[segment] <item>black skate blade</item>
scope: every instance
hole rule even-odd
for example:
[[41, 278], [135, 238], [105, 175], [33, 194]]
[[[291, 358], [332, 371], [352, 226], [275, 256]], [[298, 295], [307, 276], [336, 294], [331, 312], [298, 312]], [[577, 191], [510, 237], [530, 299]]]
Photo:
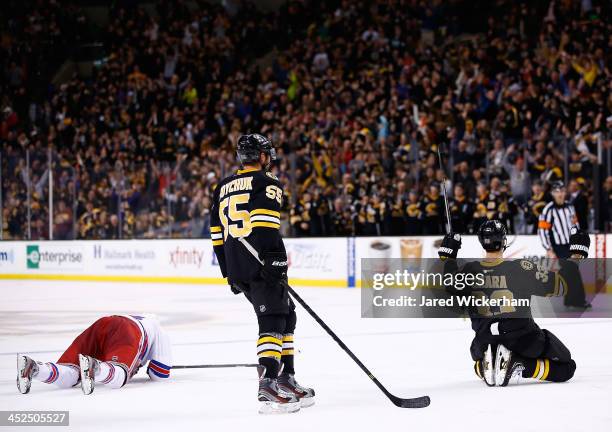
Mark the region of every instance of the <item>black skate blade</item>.
[[421, 397], [404, 399], [397, 397], [393, 397], [392, 400], [395, 405], [402, 408], [424, 408], [430, 405], [430, 400], [429, 396], [423, 396]]

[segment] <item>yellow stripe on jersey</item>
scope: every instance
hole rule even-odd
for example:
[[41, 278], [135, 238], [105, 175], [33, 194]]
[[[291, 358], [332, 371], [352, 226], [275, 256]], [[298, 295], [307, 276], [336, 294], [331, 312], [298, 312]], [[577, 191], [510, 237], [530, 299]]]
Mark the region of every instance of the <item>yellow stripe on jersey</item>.
[[294, 336], [292, 335], [285, 335], [287, 336], [283, 336], [283, 342], [293, 342], [294, 340]]
[[553, 293], [550, 293], [546, 295], [548, 296], [559, 296], [560, 280], [557, 272], [554, 275], [554, 283], [553, 281], [554, 288]]
[[221, 240], [213, 240], [212, 242], [213, 246], [222, 246], [224, 242], [223, 243], [223, 239], [219, 239]]
[[218, 233], [222, 232], [222, 227], [220, 226], [211, 226], [210, 228], [210, 232], [213, 233]]
[[290, 355], [294, 355], [294, 349], [283, 349], [282, 352], [282, 356]]
[[544, 359], [544, 372], [541, 378], [540, 379], [542, 380], [546, 380], [548, 376], [549, 372], [549, 359]]
[[280, 229], [280, 224], [268, 222], [252, 222], [251, 225], [252, 228], [261, 227], [271, 228]]
[[266, 209], [256, 209], [251, 211], [250, 210], [250, 215], [266, 215], [273, 216], [279, 218], [280, 218], [280, 212]]
[[237, 170], [236, 174], [239, 175], [241, 175], [247, 173], [253, 172], [260, 171], [259, 169], [255, 168], [248, 168], [246, 169], [241, 169]]
[[558, 290], [557, 295], [559, 296], [563, 295], [564, 297], [568, 292], [568, 285], [564, 277], [559, 274], [560, 273], [555, 273], [556, 277], [560, 280], [558, 280], [557, 289]]

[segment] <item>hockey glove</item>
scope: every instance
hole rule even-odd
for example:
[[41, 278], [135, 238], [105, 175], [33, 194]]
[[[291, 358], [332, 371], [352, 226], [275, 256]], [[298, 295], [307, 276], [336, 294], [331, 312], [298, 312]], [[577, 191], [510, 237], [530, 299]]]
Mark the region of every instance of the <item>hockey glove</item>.
[[571, 228], [570, 245], [570, 255], [578, 255], [582, 258], [587, 258], [590, 245], [590, 238], [588, 234], [579, 230], [575, 227]]
[[282, 252], [267, 252], [262, 255], [264, 263], [262, 275], [268, 284], [275, 284], [287, 278], [288, 263], [286, 253]]
[[440, 247], [438, 250], [438, 254], [441, 259], [445, 259], [450, 258], [456, 259], [458, 252], [461, 247], [461, 236], [458, 234], [446, 234], [443, 239]]
[[228, 284], [230, 287], [232, 293], [236, 295], [241, 294], [243, 291], [242, 287], [236, 282], [231, 280], [228, 277]]

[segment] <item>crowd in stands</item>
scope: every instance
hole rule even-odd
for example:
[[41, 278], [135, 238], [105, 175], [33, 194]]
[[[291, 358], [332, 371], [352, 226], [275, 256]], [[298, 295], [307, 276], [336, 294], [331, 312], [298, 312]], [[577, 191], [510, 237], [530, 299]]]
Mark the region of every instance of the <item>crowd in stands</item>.
[[441, 234], [445, 227], [441, 187], [448, 189], [454, 230], [471, 234], [485, 218], [502, 218], [513, 232], [532, 232], [552, 181], [565, 180], [582, 228], [603, 228], [590, 226], [595, 188], [600, 187], [601, 221], [610, 221], [612, 178], [605, 160], [598, 166], [598, 146], [609, 152], [612, 126], [610, 6], [607, 1], [431, 1], [404, 0], [307, 2], [292, 0], [277, 12], [263, 13], [247, 2], [237, 10], [202, 3], [193, 11], [183, 2], [157, 2], [155, 10], [117, 5], [110, 8], [110, 24], [97, 35], [109, 54], [91, 77], [77, 77], [55, 86], [47, 75], [42, 97], [25, 93], [33, 74], [27, 53], [47, 36], [31, 30], [37, 22], [63, 42], [87, 21], [78, 11], [58, 10], [30, 21], [30, 14], [3, 23], [2, 35], [19, 28], [10, 41], [3, 37], [1, 122], [3, 239], [48, 238], [49, 153], [52, 159], [54, 238], [144, 238], [208, 236], [210, 197], [219, 179], [236, 169], [235, 144], [239, 134], [251, 131], [268, 135], [277, 147], [280, 160], [272, 170], [285, 186], [284, 231], [295, 236]]

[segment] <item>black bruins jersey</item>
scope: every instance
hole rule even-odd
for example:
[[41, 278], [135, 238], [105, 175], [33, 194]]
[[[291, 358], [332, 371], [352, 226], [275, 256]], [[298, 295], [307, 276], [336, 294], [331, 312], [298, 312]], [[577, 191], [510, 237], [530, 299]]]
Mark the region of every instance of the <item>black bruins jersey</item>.
[[475, 205], [465, 197], [453, 197], [449, 203], [449, 210], [452, 222], [452, 226], [453, 232], [460, 233], [467, 233], [472, 221]]
[[423, 214], [424, 231], [423, 234], [436, 235], [443, 232], [441, 215], [444, 211], [444, 203], [442, 195], [433, 196], [427, 193], [421, 200], [421, 210]]
[[246, 169], [237, 171], [235, 175], [226, 178], [220, 182], [214, 191], [211, 213], [211, 239], [223, 276], [234, 281], [250, 282], [260, 273], [260, 264], [238, 239], [243, 238], [256, 249], [260, 256], [265, 252], [286, 252], [280, 233], [280, 213], [283, 197], [282, 185], [275, 176], [262, 170]]
[[418, 235], [422, 234], [423, 229], [422, 224], [423, 218], [423, 214], [420, 202], [409, 202], [406, 207], [406, 234], [411, 235]]
[[526, 208], [526, 213], [525, 213], [528, 224], [533, 225], [532, 234], [537, 234], [537, 229], [538, 221], [543, 209], [548, 202], [549, 198], [543, 191], [538, 194], [533, 194], [527, 203]]
[[549, 271], [529, 260], [506, 260], [500, 259], [495, 261], [473, 261], [466, 263], [459, 271], [455, 259], [445, 263], [445, 273], [458, 271], [467, 274], [482, 274], [484, 281], [481, 285], [475, 284], [460, 291], [450, 288], [451, 293], [457, 296], [468, 296], [496, 300], [506, 299], [517, 304], [512, 305], [468, 307], [467, 311], [471, 319], [473, 330], [478, 334], [484, 331], [488, 332], [491, 324], [497, 321], [500, 336], [518, 337], [525, 332], [530, 331], [536, 326], [531, 313], [530, 302], [531, 296], [561, 296], [565, 294], [567, 287], [565, 280], [559, 272]]

